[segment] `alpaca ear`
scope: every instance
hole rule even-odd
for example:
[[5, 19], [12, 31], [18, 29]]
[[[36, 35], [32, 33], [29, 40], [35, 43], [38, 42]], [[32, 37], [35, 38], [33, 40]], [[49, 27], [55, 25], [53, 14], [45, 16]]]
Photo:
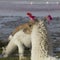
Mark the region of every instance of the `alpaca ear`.
[[50, 15], [49, 15], [45, 17], [47, 21], [48, 20], [51, 21], [52, 20], [52, 16]]
[[51, 15], [49, 15], [44, 18], [47, 20], [48, 24], [50, 23], [52, 19], [53, 19]]
[[29, 17], [31, 21], [35, 21], [36, 17], [32, 15], [32, 13], [31, 12], [27, 12], [27, 16]]

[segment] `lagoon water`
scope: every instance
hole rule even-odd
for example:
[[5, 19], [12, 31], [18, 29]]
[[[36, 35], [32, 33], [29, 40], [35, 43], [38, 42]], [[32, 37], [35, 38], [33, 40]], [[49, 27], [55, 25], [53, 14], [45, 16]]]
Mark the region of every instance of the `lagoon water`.
[[[6, 40], [6, 42], [8, 37], [15, 28], [16, 27], [21, 24], [23, 24], [29, 21], [30, 20], [26, 17], [18, 16], [0, 16], [0, 40], [4, 40], [2, 41]], [[51, 34], [51, 38], [55, 38], [52, 40], [60, 40], [60, 17], [54, 17], [50, 24], [47, 24], [49, 31], [50, 29]]]
[[[16, 27], [21, 24], [23, 24], [29, 21], [29, 18], [25, 16], [26, 17], [20, 16], [0, 16], [0, 40], [5, 41], [9, 41], [7, 40], [8, 38], [8, 37], [15, 28]], [[52, 41], [55, 41], [56, 43], [56, 39], [58, 42], [60, 39], [60, 17], [53, 17], [53, 19], [50, 24], [47, 24], [48, 28], [51, 33], [51, 37]], [[2, 55], [0, 55], [0, 58], [2, 58]], [[40, 19], [41, 15], [40, 17], [37, 18]], [[60, 51], [60, 50], [59, 49], [59, 51]]]

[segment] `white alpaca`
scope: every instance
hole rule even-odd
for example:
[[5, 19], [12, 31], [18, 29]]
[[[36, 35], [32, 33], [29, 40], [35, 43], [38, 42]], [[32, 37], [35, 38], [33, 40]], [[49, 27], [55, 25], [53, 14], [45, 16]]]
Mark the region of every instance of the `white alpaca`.
[[31, 55], [31, 60], [55, 60], [57, 59], [53, 57], [53, 51], [52, 46], [52, 42], [49, 37], [49, 33], [46, 25], [46, 21], [44, 20], [40, 20], [38, 23], [37, 21], [33, 27], [31, 35], [32, 48]]
[[[9, 54], [12, 54], [10, 53], [16, 49], [16, 47], [18, 47], [19, 57], [21, 59], [23, 59], [24, 47], [24, 45], [29, 48], [31, 47], [31, 33], [32, 27], [34, 23], [28, 22], [30, 23], [28, 23], [21, 25], [18, 27], [13, 31], [12, 35], [10, 35], [8, 39], [10, 40], [7, 46], [5, 47], [7, 48], [4, 48], [2, 53], [4, 57], [8, 57]], [[29, 28], [30, 28], [30, 29], [29, 30]], [[25, 29], [26, 29], [26, 30], [25, 31]]]
[[[24, 30], [21, 30], [15, 34], [12, 38], [12, 40], [11, 40], [6, 48], [4, 57], [6, 57], [12, 50], [16, 48], [17, 45], [18, 49], [20, 60], [23, 56], [24, 50], [24, 46], [23, 45], [27, 46], [25, 47], [30, 47], [31, 45], [31, 39], [30, 34], [26, 34], [22, 31]], [[4, 53], [4, 52], [3, 51], [3, 53]]]

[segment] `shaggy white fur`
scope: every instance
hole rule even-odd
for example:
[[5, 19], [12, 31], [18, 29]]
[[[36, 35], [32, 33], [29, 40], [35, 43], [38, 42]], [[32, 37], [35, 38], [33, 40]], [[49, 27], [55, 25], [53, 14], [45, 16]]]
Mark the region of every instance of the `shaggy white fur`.
[[12, 42], [14, 41], [10, 41], [8, 45], [7, 46], [2, 48], [3, 49], [2, 53], [3, 57], [7, 57], [18, 47]]
[[21, 30], [17, 32], [13, 37], [10, 35], [9, 39], [11, 39], [6, 48], [5, 49], [4, 51], [3, 49], [3, 56], [6, 57], [16, 48], [17, 45], [18, 49], [20, 60], [22, 56], [23, 58], [24, 49], [23, 45], [25, 45], [27, 47], [31, 47], [31, 34], [26, 34], [22, 31], [24, 30]]
[[8, 38], [9, 41], [12, 40], [13, 36], [11, 34]]
[[[19, 52], [19, 56], [22, 55], [23, 57], [24, 49], [23, 45], [24, 45], [29, 48], [31, 47], [31, 34], [32, 28], [34, 24], [34, 22], [30, 21], [29, 22], [16, 27], [12, 33], [9, 37], [9, 39], [8, 37], [9, 42], [6, 48], [4, 48], [2, 53], [4, 57], [6, 57], [10, 54], [12, 54], [10, 53], [14, 51], [12, 50], [16, 50], [15, 49], [17, 45]], [[10, 49], [8, 48], [11, 47]], [[13, 48], [14, 48], [14, 49], [13, 49]]]
[[50, 56], [53, 56], [52, 44], [50, 39], [49, 38], [48, 30], [46, 24], [44, 20], [40, 20], [40, 21], [36, 23], [33, 27], [31, 35], [32, 48], [31, 55], [31, 60], [57, 60], [53, 57]]

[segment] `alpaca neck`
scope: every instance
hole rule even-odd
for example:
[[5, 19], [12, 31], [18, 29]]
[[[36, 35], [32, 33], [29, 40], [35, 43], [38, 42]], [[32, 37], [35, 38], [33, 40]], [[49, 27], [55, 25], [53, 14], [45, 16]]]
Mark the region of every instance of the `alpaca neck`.
[[[39, 58], [44, 57], [42, 58], [49, 56], [47, 55], [51, 55], [52, 51], [52, 48], [50, 44], [51, 44], [48, 37], [48, 33], [46, 28], [47, 28], [44, 22], [45, 21], [40, 21], [39, 23], [33, 26], [32, 35], [32, 59], [35, 54], [35, 59], [36, 57]], [[34, 60], [34, 59], [33, 58], [33, 60]]]

